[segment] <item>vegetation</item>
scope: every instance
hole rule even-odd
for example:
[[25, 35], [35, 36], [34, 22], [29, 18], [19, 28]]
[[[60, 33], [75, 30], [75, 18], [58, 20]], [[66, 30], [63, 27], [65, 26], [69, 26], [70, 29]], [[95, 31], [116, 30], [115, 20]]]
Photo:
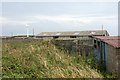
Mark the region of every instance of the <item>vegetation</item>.
[[94, 60], [92, 56], [86, 57], [82, 57], [74, 53], [72, 54], [68, 54], [62, 47], [61, 49], [52, 44], [52, 42], [50, 41], [38, 41], [34, 42], [16, 43], [3, 43], [2, 48], [2, 74], [3, 78], [104, 78], [105, 75], [107, 75], [110, 77], [108, 74], [104, 74], [99, 71], [96, 68], [95, 70], [95, 65]]

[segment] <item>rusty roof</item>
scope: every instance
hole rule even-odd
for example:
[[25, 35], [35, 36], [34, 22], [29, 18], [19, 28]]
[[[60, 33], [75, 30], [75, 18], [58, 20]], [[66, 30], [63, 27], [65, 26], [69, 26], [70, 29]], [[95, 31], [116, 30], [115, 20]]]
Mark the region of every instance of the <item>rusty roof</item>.
[[97, 38], [106, 43], [116, 48], [120, 48], [120, 36], [95, 36], [95, 38]]

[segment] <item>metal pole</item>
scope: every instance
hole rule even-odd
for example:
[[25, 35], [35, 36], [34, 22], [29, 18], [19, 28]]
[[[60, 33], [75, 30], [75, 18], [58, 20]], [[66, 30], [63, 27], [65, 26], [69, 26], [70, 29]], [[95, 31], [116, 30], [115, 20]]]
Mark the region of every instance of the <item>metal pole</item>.
[[103, 24], [102, 26], [102, 36], [103, 34]]

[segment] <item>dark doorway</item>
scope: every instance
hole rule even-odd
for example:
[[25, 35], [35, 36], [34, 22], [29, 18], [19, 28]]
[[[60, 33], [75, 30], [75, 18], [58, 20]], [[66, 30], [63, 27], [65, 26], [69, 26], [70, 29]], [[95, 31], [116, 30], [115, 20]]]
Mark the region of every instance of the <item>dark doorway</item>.
[[54, 39], [59, 38], [58, 36], [55, 36], [53, 37]]
[[70, 38], [76, 38], [76, 36], [70, 36]]

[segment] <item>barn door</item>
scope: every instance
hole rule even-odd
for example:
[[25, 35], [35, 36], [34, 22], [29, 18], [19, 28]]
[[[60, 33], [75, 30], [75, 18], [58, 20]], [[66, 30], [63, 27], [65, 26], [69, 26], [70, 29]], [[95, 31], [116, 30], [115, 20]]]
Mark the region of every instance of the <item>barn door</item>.
[[107, 44], [103, 43], [105, 42], [100, 42], [100, 60], [102, 67], [104, 70], [105, 72], [107, 69], [107, 64], [108, 60], [107, 62], [108, 51]]
[[105, 45], [105, 49], [104, 47], [105, 51], [104, 54], [105, 66], [105, 70], [107, 70], [107, 64], [108, 60], [107, 62], [108, 58], [107, 60], [108, 52], [108, 47], [106, 43]]
[[102, 43], [102, 63], [105, 71], [106, 71], [107, 63], [107, 45], [108, 44]]

